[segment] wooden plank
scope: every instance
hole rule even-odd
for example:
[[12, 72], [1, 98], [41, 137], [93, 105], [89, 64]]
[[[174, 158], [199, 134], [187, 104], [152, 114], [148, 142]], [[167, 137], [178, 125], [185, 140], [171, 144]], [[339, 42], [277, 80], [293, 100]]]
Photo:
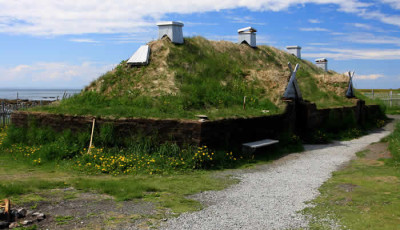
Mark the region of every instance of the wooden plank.
[[135, 66], [142, 65], [146, 65], [149, 63], [150, 47], [147, 45], [143, 45], [139, 47], [139, 48], [131, 57], [127, 62], [127, 63]]

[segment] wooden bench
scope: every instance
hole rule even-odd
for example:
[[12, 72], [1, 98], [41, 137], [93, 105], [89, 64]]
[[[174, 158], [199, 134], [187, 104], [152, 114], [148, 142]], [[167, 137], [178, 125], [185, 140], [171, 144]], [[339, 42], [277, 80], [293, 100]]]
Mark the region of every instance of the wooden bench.
[[243, 152], [248, 152], [252, 153], [253, 152], [258, 148], [275, 144], [280, 142], [278, 140], [268, 139], [264, 139], [262, 140], [257, 141], [253, 142], [250, 142], [242, 144], [242, 148]]

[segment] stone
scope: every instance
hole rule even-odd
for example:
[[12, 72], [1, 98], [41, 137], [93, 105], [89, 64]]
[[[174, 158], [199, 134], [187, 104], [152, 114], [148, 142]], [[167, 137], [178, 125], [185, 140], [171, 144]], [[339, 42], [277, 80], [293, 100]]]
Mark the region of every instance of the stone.
[[22, 223], [22, 225], [28, 225], [33, 223], [33, 221], [31, 220], [24, 220]]
[[41, 214], [42, 213], [36, 212], [35, 212], [31, 214], [33, 215], [31, 216], [37, 216]]
[[18, 218], [22, 218], [26, 216], [27, 214], [27, 210], [23, 208], [21, 208], [17, 210]]
[[15, 222], [12, 223], [7, 227], [11, 229], [19, 227], [19, 223]]
[[5, 229], [9, 227], [9, 222], [1, 221], [0, 221], [0, 229]]
[[207, 115], [203, 115], [199, 114], [200, 115], [196, 115], [196, 117], [201, 119], [208, 120], [208, 116]]
[[15, 218], [19, 218], [17, 217], [19, 216], [17, 210], [11, 210], [10, 212], [10, 216]]
[[45, 219], [46, 218], [45, 214], [41, 213], [40, 214], [36, 216], [36, 219], [39, 221], [41, 221]]

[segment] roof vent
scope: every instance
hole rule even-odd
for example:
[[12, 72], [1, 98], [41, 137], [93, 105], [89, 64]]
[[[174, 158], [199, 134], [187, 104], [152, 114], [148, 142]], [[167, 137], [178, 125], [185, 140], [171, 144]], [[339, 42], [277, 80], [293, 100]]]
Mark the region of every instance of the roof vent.
[[295, 56], [300, 59], [301, 59], [301, 47], [299, 46], [287, 46], [286, 48], [290, 54], [294, 55]]
[[328, 60], [325, 58], [318, 58], [320, 59], [316, 59], [315, 62], [316, 66], [323, 69], [326, 73], [328, 70], [328, 66], [327, 68]]
[[239, 44], [246, 43], [250, 46], [252, 47], [256, 47], [256, 34], [257, 30], [254, 28], [250, 27], [246, 27], [238, 30], [238, 42]]
[[184, 24], [180, 22], [171, 21], [167, 21], [165, 22], [161, 22], [157, 23], [158, 29], [159, 27], [159, 32], [158, 39], [160, 39], [166, 36], [170, 39], [172, 43], [179, 44], [183, 44], [184, 42], [182, 28], [184, 25]]

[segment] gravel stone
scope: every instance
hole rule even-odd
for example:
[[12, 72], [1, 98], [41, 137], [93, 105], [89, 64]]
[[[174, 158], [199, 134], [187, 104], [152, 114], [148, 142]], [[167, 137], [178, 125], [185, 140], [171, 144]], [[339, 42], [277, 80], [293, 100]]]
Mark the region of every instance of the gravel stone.
[[199, 212], [185, 213], [176, 218], [170, 219], [160, 226], [164, 229], [253, 229], [279, 229], [308, 228], [308, 220], [298, 212], [307, 207], [305, 202], [310, 201], [319, 195], [318, 188], [331, 177], [332, 172], [355, 157], [355, 153], [372, 143], [378, 141], [391, 132], [382, 130], [350, 141], [345, 141], [322, 145], [305, 145], [305, 152], [288, 155], [270, 164], [263, 165], [252, 170], [235, 170], [234, 174], [241, 182], [223, 191], [209, 191], [195, 195], [204, 204], [212, 204]]

